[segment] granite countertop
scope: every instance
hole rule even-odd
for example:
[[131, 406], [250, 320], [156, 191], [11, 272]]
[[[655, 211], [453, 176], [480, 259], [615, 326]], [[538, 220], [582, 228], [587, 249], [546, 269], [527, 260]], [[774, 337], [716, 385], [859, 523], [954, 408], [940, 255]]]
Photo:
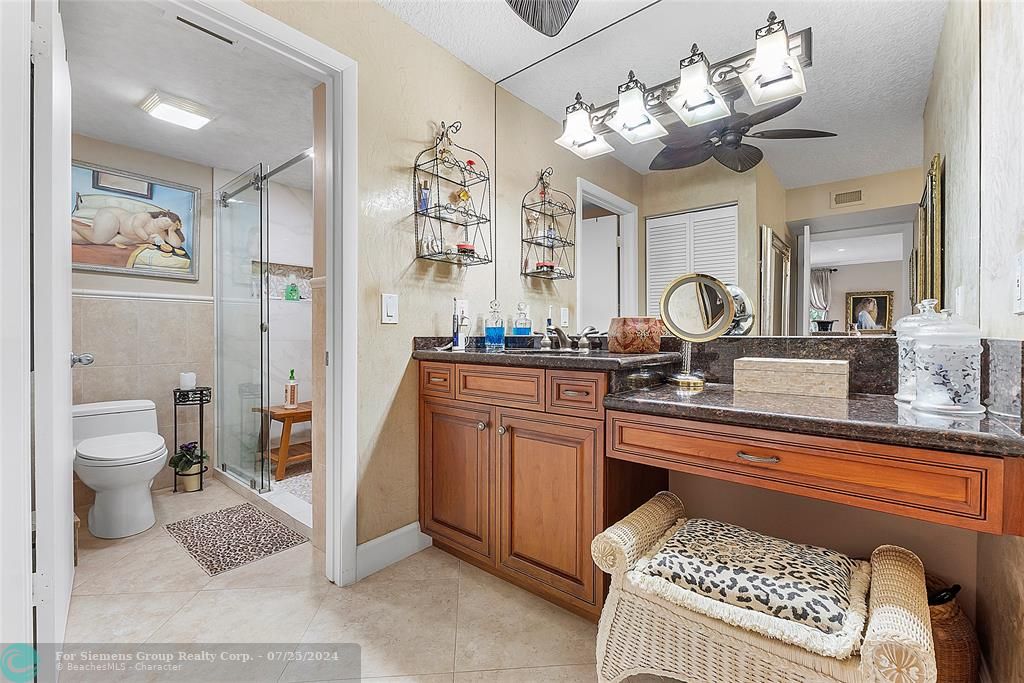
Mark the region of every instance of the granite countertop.
[[1019, 420], [991, 415], [953, 417], [926, 415], [899, 404], [889, 395], [853, 394], [847, 399], [815, 398], [777, 394], [734, 391], [732, 385], [709, 383], [703, 392], [693, 393], [668, 385], [607, 395], [603, 403], [607, 409], [793, 432], [839, 438], [847, 438], [886, 444], [995, 456], [1024, 456], [1024, 438]]
[[571, 370], [586, 370], [609, 371], [638, 368], [648, 366], [678, 363], [682, 361], [682, 354], [675, 352], [664, 352], [649, 354], [618, 354], [605, 351], [591, 351], [586, 353], [531, 350], [519, 350], [509, 349], [503, 352], [487, 352], [480, 349], [471, 349], [464, 351], [440, 351], [429, 349], [413, 350], [412, 358], [418, 360], [467, 363], [513, 367], [548, 368]]

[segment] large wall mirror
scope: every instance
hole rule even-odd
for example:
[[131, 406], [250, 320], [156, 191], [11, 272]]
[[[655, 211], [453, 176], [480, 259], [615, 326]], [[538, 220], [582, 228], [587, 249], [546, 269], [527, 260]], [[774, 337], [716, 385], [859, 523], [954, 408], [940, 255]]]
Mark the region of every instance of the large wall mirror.
[[[551, 38], [551, 56], [500, 81], [496, 90], [496, 152], [500, 193], [521, 193], [533, 185], [538, 169], [552, 167], [551, 185], [577, 199], [573, 244], [566, 252], [574, 265], [574, 278], [561, 281], [523, 276], [560, 257], [506, 255], [497, 259], [498, 278], [521, 278], [539, 298], [557, 296], [574, 304], [572, 327], [607, 329], [609, 315], [655, 315], [664, 290], [682, 273], [706, 273], [743, 292], [751, 302], [752, 322], [737, 328], [754, 335], [883, 335], [922, 298], [934, 296], [971, 322], [978, 319], [980, 153], [978, 7], [972, 3], [932, 1], [730, 2], [726, 10], [716, 0], [667, 0], [651, 5], [624, 3], [621, 20], [576, 43]], [[498, 229], [512, 231], [522, 220], [505, 212]], [[569, 22], [586, 20], [587, 4], [582, 2]], [[551, 245], [565, 246], [554, 234]]]

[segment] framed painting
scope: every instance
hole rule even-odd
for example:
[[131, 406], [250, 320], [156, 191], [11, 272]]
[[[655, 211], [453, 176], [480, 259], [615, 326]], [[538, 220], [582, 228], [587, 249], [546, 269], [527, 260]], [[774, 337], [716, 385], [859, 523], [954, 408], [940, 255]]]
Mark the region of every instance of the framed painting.
[[892, 334], [892, 313], [894, 297], [893, 290], [880, 291], [846, 292], [846, 317], [847, 329], [857, 329], [862, 334]]
[[133, 276], [198, 280], [198, 251], [201, 189], [78, 161], [72, 161], [71, 227], [72, 263], [74, 270], [124, 274]]
[[938, 307], [942, 308], [944, 295], [943, 287], [944, 277], [944, 157], [940, 154], [935, 154], [928, 169], [925, 187], [918, 207], [915, 229], [911, 290], [911, 300], [912, 306], [924, 299], [933, 298], [939, 301]]

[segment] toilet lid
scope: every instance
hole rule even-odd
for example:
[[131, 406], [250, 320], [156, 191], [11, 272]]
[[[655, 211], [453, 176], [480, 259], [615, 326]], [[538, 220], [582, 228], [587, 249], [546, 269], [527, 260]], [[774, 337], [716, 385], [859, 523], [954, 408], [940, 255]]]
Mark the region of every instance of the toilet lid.
[[164, 440], [159, 434], [148, 432], [135, 432], [110, 435], [85, 439], [78, 444], [76, 451], [79, 458], [96, 465], [123, 465], [147, 461], [166, 453]]

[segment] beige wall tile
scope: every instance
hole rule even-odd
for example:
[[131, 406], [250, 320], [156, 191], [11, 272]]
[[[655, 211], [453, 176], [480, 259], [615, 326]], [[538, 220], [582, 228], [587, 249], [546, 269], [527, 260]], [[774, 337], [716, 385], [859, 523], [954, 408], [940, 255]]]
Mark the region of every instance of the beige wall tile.
[[139, 350], [137, 301], [121, 299], [87, 298], [76, 298], [77, 305], [82, 309], [81, 349], [76, 349], [77, 353], [88, 352], [95, 355], [94, 367], [107, 366], [125, 366], [136, 365], [139, 360]]
[[83, 385], [82, 395], [83, 401], [89, 403], [94, 402], [129, 399], [138, 397], [139, 387], [139, 368], [133, 365], [129, 366], [102, 366], [94, 365], [81, 369]]
[[[214, 307], [213, 303], [198, 303], [187, 306], [187, 334], [188, 338], [187, 351], [187, 360], [201, 363], [212, 362], [215, 352]], [[208, 384], [213, 383], [212, 375], [203, 381]]]

